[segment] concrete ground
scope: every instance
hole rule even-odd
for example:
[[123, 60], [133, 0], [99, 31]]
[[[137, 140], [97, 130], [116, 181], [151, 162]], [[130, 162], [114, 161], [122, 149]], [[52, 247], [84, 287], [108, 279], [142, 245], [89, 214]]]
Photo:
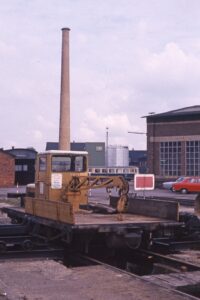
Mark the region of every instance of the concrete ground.
[[57, 262], [49, 260], [37, 260], [19, 261], [10, 261], [0, 262], [0, 300], [11, 300], [84, 300], [141, 300], [184, 300], [195, 299], [188, 295], [182, 294], [143, 280], [136, 276], [132, 276], [103, 266], [99, 266], [81, 267], [70, 269]]

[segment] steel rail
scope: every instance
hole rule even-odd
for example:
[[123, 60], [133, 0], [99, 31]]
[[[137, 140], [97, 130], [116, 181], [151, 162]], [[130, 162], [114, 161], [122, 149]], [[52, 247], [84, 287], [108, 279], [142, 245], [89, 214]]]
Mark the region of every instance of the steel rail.
[[166, 255], [160, 254], [160, 253], [147, 250], [133, 250], [133, 256], [134, 254], [135, 253], [141, 255], [147, 256], [151, 256], [154, 263], [162, 263], [169, 266], [173, 267], [180, 270], [180, 271], [184, 270], [185, 271], [199, 271], [200, 269], [200, 264], [199, 266], [189, 262], [183, 261], [185, 260], [177, 259], [173, 258]]
[[64, 255], [64, 251], [63, 248], [57, 249], [52, 249], [46, 248], [48, 249], [36, 249], [28, 251], [22, 250], [10, 250], [0, 254], [0, 261], [3, 261], [13, 259], [27, 259], [42, 258], [47, 259], [51, 258], [52, 259], [56, 259], [63, 260]]

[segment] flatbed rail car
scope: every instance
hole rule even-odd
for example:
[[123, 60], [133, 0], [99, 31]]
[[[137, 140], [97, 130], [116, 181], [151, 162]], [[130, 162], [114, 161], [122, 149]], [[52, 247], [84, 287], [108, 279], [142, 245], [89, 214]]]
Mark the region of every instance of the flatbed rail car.
[[[25, 213], [24, 208], [4, 207], [2, 210], [16, 223], [29, 223], [30, 232], [28, 233], [35, 237], [42, 238], [49, 242], [54, 241], [58, 239], [64, 241], [69, 247], [87, 250], [91, 246], [100, 240], [104, 244], [110, 248], [119, 248], [129, 246], [134, 249], [138, 248], [142, 245], [148, 247], [151, 242], [151, 239], [158, 237], [169, 237], [173, 238], [176, 232], [184, 225], [178, 221], [178, 203], [168, 201], [163, 204], [163, 201], [148, 199], [142, 199], [130, 198], [126, 213], [120, 214], [120, 219], [118, 213], [109, 213], [97, 212], [99, 208], [97, 204], [91, 203], [92, 209], [87, 211], [80, 211], [75, 213], [74, 218], [75, 216], [74, 224], [69, 224], [54, 220]], [[111, 197], [111, 202], [113, 202], [113, 198], [117, 197]], [[101, 204], [100, 206], [100, 212], [102, 209]]]
[[[25, 197], [25, 208], [2, 208], [15, 223], [30, 222], [30, 230], [29, 234], [51, 241], [58, 239], [65, 241], [68, 245], [80, 247], [81, 244], [86, 250], [94, 240], [101, 240], [111, 247], [121, 247], [129, 243], [134, 248], [139, 247], [144, 237], [159, 236], [164, 235], [166, 230], [173, 234], [180, 225], [178, 221], [179, 211], [178, 203], [170, 202], [163, 203], [157, 200], [149, 200], [147, 201], [128, 197], [128, 183], [123, 177], [113, 176], [89, 176], [87, 162], [88, 160], [86, 152], [62, 151], [47, 151], [37, 155], [36, 168], [35, 185], [27, 188], [27, 197]], [[118, 191], [118, 197], [110, 197], [110, 206], [96, 203], [90, 203], [88, 200], [88, 190], [103, 187], [109, 189], [113, 188]]]

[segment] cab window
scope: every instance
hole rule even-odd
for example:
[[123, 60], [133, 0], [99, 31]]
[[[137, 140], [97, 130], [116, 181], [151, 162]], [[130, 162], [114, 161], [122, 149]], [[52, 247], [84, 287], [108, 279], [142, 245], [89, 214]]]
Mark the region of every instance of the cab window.
[[85, 171], [84, 166], [84, 157], [82, 156], [76, 156], [74, 162], [74, 167], [75, 165], [74, 171], [76, 172], [80, 172]]
[[52, 171], [55, 172], [63, 172], [70, 171], [71, 169], [71, 157], [67, 156], [53, 156], [52, 159]]
[[86, 157], [84, 156], [79, 155], [75, 156], [74, 155], [70, 156], [53, 156], [52, 159], [52, 171], [55, 172], [81, 172], [86, 171], [86, 165], [87, 167], [86, 161]]
[[39, 171], [46, 171], [46, 167], [47, 165], [46, 161], [46, 157], [40, 157], [39, 160]]

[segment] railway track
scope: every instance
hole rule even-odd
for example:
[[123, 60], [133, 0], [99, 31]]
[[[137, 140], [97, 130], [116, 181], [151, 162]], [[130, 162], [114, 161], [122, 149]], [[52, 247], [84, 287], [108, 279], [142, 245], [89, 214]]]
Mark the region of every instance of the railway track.
[[[82, 266], [100, 265], [114, 270], [119, 273], [124, 273], [134, 277], [138, 276], [148, 282], [153, 282], [163, 287], [168, 288], [182, 294], [193, 295], [192, 299], [196, 299], [198, 287], [200, 280], [200, 266], [193, 263], [187, 262], [181, 259], [174, 258], [152, 251], [141, 249], [136, 250], [130, 249], [116, 251], [114, 254], [108, 250], [108, 252], [101, 248], [97, 250], [95, 248], [89, 255], [71, 251], [68, 249], [47, 246], [42, 248], [31, 249], [27, 251], [23, 249], [17, 249], [13, 247], [8, 248], [6, 252], [0, 254], [0, 261], [22, 259], [24, 260], [29, 259], [33, 260], [38, 258], [42, 260], [47, 259], [63, 261], [63, 264], [70, 268], [74, 268]], [[196, 292], [192, 291], [190, 286], [196, 287]]]
[[[49, 244], [44, 241], [39, 241], [33, 236], [27, 235], [25, 229], [24, 235], [21, 226], [17, 225], [1, 225], [0, 228], [1, 235], [0, 236], [0, 259], [38, 257], [58, 257], [62, 259], [68, 258], [68, 264], [72, 264], [78, 260], [82, 263], [80, 258], [85, 258], [87, 261], [111, 265], [115, 267], [118, 267], [124, 270], [129, 270], [134, 273], [140, 275], [153, 272], [153, 269], [156, 264], [162, 265], [164, 269], [174, 270], [178, 272], [183, 270], [188, 271], [193, 271], [200, 270], [200, 267], [193, 264], [170, 258], [166, 255], [160, 254], [163, 251], [163, 241], [161, 241], [160, 253], [159, 252], [160, 243], [157, 244], [156, 251], [152, 247], [152, 251], [141, 249], [134, 249], [128, 248], [115, 250], [114, 256], [112, 251], [106, 250], [101, 247], [97, 246], [91, 249], [91, 252], [88, 256], [79, 254], [74, 255], [74, 252], [67, 251], [61, 243], [59, 247], [51, 246], [54, 244]], [[186, 243], [187, 248], [193, 247], [193, 242], [192, 240]], [[12, 234], [8, 234], [8, 230], [10, 226], [14, 229], [11, 230]], [[169, 253], [172, 250], [168, 244], [167, 249]], [[199, 245], [200, 242], [194, 241], [195, 245]], [[174, 245], [178, 242], [173, 242], [173, 252], [174, 250]], [[57, 241], [57, 245], [59, 245], [59, 241]]]
[[166, 266], [166, 271], [173, 272], [185, 272], [200, 271], [200, 264], [199, 266], [195, 264], [179, 259], [177, 259], [170, 257], [170, 253], [169, 255], [164, 255], [157, 252], [146, 250], [135, 250], [136, 255], [142, 256], [143, 257], [147, 260], [149, 258], [151, 258], [152, 263], [155, 265], [156, 264], [160, 264], [158, 265], [163, 266], [163, 270]]
[[[128, 261], [123, 266], [123, 267], [113, 263], [114, 260], [110, 261], [101, 257], [97, 257], [89, 255], [85, 255], [77, 253], [75, 255], [71, 253], [68, 257], [68, 263], [70, 268], [75, 268], [81, 266], [100, 265], [107, 269], [111, 269], [117, 272], [117, 274], [123, 273], [133, 277], [139, 278], [147, 282], [152, 282], [158, 286], [172, 290], [179, 294], [187, 297], [187, 299], [200, 299], [200, 266], [180, 259], [175, 259], [155, 252], [144, 250], [138, 250], [136, 251], [132, 251], [132, 261], [128, 256]], [[140, 267], [136, 267], [136, 265], [140, 265]], [[124, 257], [121, 259], [124, 260]], [[137, 271], [140, 269], [140, 272]], [[146, 269], [146, 272], [143, 270]]]
[[29, 251], [13, 249], [6, 252], [0, 254], [0, 262], [2, 261], [16, 259], [47, 259], [58, 260], [63, 261], [64, 255], [64, 249], [62, 248], [44, 248], [42, 249], [36, 249]]
[[[128, 253], [127, 257], [121, 257], [122, 263], [120, 267], [118, 262], [119, 258], [118, 256], [116, 260], [111, 259], [110, 261], [106, 258], [99, 257], [94, 255], [90, 256], [78, 254], [76, 254], [78, 259], [82, 257], [83, 259], [87, 260], [92, 263], [95, 263], [114, 267], [115, 268], [123, 270], [127, 272], [142, 276], [143, 274], [136, 271], [140, 270], [134, 266], [141, 266], [144, 273], [151, 273], [155, 274], [155, 270], [154, 267], [159, 265], [161, 270], [160, 272], [164, 271], [168, 273], [173, 272], [171, 273], [178, 272], [187, 272], [200, 271], [200, 266], [180, 259], [176, 259], [169, 256], [160, 254], [161, 253], [140, 249], [137, 250], [134, 250]], [[144, 272], [145, 266], [146, 264], [146, 272]], [[151, 264], [151, 269], [150, 267]]]

